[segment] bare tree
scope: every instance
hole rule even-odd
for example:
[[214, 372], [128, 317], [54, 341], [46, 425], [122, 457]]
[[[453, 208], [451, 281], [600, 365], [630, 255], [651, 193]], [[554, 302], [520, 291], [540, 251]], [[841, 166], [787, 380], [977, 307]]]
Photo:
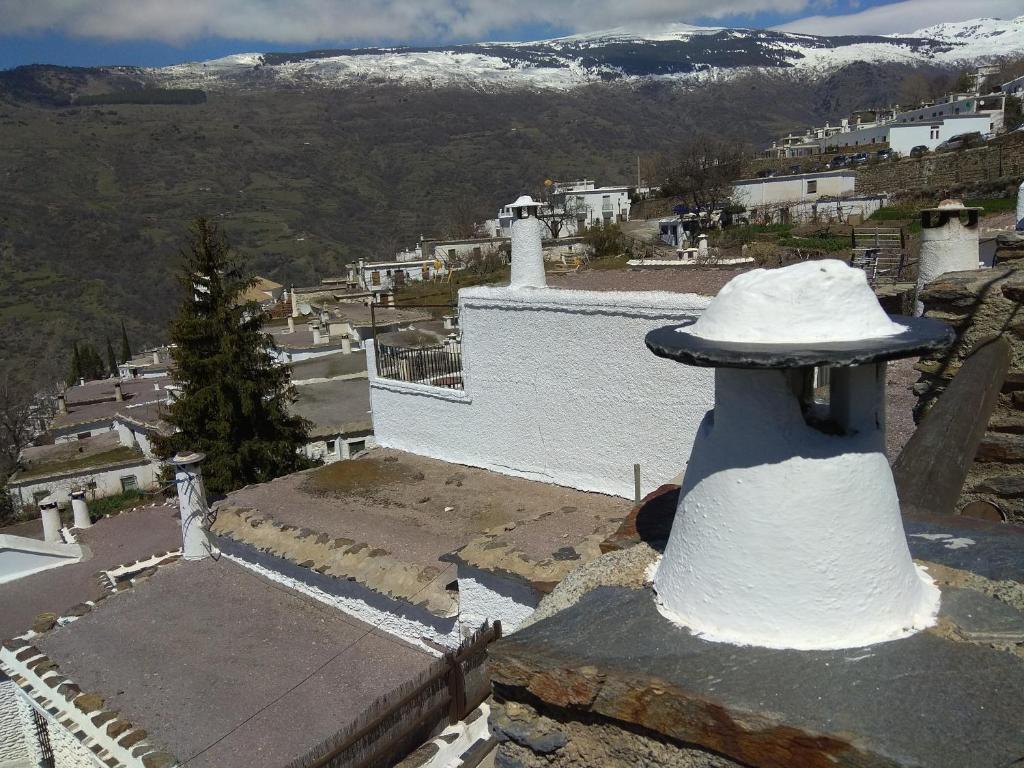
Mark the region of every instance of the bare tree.
[[29, 444], [33, 435], [34, 409], [34, 393], [31, 386], [8, 371], [0, 373], [0, 475], [5, 475], [16, 463], [21, 450]]
[[741, 176], [743, 165], [749, 154], [748, 148], [741, 143], [704, 133], [697, 133], [680, 151], [671, 157], [664, 171], [663, 192], [669, 195], [687, 197], [697, 208], [709, 208], [722, 203], [732, 196], [732, 182]]
[[545, 205], [538, 211], [538, 216], [548, 229], [552, 239], [560, 238], [563, 228], [567, 230], [578, 221], [580, 215], [586, 213], [585, 207], [573, 193], [562, 193], [546, 194]]

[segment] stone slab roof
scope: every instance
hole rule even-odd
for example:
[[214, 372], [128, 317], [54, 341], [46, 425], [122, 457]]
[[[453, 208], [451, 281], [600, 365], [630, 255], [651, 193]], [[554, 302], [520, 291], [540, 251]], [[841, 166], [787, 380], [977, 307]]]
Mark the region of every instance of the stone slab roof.
[[21, 634], [30, 628], [38, 614], [46, 612], [59, 614], [75, 605], [95, 598], [106, 591], [96, 579], [96, 572], [143, 559], [157, 553], [172, 551], [181, 547], [181, 532], [178, 508], [169, 506], [145, 507], [100, 520], [91, 527], [77, 532], [77, 539], [88, 551], [88, 556], [82, 561], [38, 573], [3, 585], [0, 589], [0, 638], [7, 639]]
[[247, 768], [254, 765], [278, 766], [286, 764], [356, 719], [368, 703], [411, 679], [430, 664], [433, 657], [336, 610], [269, 581], [224, 557], [217, 561], [178, 562], [160, 567], [153, 576], [106, 600], [82, 618], [33, 640], [58, 665], [60, 673], [104, 700], [104, 706], [148, 730], [148, 740], [193, 768]]
[[[109, 398], [101, 401], [83, 402], [79, 404], [69, 401], [67, 414], [57, 414], [50, 426], [51, 431], [62, 432], [73, 431], [73, 426], [113, 420], [114, 415], [129, 405], [138, 405], [166, 400], [165, 386], [171, 383], [170, 377], [162, 376], [150, 378], [139, 378], [125, 381], [121, 387], [126, 400], [120, 402], [113, 400], [113, 379], [98, 382], [105, 385], [109, 381], [110, 391]], [[95, 394], [99, 397], [102, 393], [100, 388], [96, 388]], [[89, 388], [95, 382], [84, 385]]]
[[169, 376], [127, 379], [113, 378], [100, 379], [69, 387], [65, 392], [65, 397], [70, 407], [78, 403], [94, 402], [100, 400], [113, 400], [115, 396], [115, 384], [120, 381], [123, 395], [130, 401], [134, 397], [145, 395], [144, 399], [149, 399], [149, 395], [156, 393], [155, 385], [162, 389], [172, 381]]

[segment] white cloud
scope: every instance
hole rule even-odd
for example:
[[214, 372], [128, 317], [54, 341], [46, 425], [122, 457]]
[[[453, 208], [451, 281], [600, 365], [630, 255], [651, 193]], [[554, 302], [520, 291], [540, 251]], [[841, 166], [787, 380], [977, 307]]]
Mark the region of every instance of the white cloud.
[[821, 15], [811, 16], [777, 27], [784, 30], [803, 33], [833, 35], [884, 34], [908, 33], [943, 22], [956, 22], [982, 17], [1012, 19], [1024, 13], [1024, 2], [1020, 0], [902, 0], [898, 2], [873, 7], [856, 13], [831, 16]]
[[833, 0], [694, 0], [497, 0], [0, 0], [0, 35], [55, 32], [72, 36], [113, 40], [148, 39], [177, 43], [204, 36], [271, 41], [282, 44], [308, 44], [352, 40], [376, 40], [385, 41], [507, 38], [508, 31], [546, 24], [556, 28], [583, 31], [618, 26], [654, 25], [667, 21], [690, 21], [700, 18], [733, 20], [761, 12], [798, 13], [830, 7]]

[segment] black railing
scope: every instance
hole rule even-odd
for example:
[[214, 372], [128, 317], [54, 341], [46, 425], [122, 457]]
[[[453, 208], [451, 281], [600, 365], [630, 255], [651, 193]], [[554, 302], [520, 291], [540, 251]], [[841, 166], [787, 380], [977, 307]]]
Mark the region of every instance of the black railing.
[[453, 342], [424, 347], [401, 347], [385, 345], [378, 345], [375, 351], [377, 375], [383, 378], [459, 390], [464, 388], [463, 381], [461, 351], [461, 342]]

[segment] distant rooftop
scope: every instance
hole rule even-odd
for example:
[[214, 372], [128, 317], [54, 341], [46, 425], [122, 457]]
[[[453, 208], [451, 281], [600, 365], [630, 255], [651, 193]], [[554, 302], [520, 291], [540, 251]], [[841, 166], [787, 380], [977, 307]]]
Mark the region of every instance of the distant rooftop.
[[370, 407], [369, 381], [365, 378], [351, 379], [336, 379], [314, 384], [307, 384], [296, 387], [297, 401], [291, 408], [292, 412], [310, 421], [313, 425], [310, 431], [310, 437], [315, 438], [372, 430]]
[[694, 268], [672, 269], [593, 270], [561, 275], [548, 275], [548, 287], [564, 289], [604, 291], [662, 291], [714, 296], [732, 279], [748, 268]]
[[292, 381], [297, 382], [314, 379], [330, 379], [342, 376], [348, 376], [366, 372], [367, 368], [365, 351], [359, 350], [353, 350], [352, 354], [333, 354], [292, 363]]
[[58, 474], [81, 473], [94, 469], [142, 460], [144, 455], [138, 449], [122, 446], [116, 431], [109, 431], [84, 439], [25, 448], [18, 461], [21, 468], [10, 478], [9, 483], [13, 485]]
[[[166, 398], [164, 387], [172, 382], [169, 376], [150, 377], [125, 380], [122, 384], [122, 391], [125, 399], [120, 402], [114, 400], [114, 384], [118, 379], [104, 380], [69, 389], [66, 395], [69, 399], [68, 406], [68, 413], [56, 415], [49, 428], [56, 432], [71, 432], [75, 426], [112, 420], [115, 414], [130, 406], [156, 402]], [[81, 402], [87, 395], [108, 398], [99, 401]], [[105, 394], [109, 388], [109, 397]]]
[[83, 690], [101, 695], [105, 707], [148, 730], [148, 741], [195, 768], [242, 768], [286, 765], [354, 721], [370, 702], [414, 677], [433, 661], [433, 657], [343, 613], [269, 581], [224, 557], [216, 561], [182, 562], [161, 566], [153, 576], [106, 600], [77, 621], [55, 628], [32, 641]]

